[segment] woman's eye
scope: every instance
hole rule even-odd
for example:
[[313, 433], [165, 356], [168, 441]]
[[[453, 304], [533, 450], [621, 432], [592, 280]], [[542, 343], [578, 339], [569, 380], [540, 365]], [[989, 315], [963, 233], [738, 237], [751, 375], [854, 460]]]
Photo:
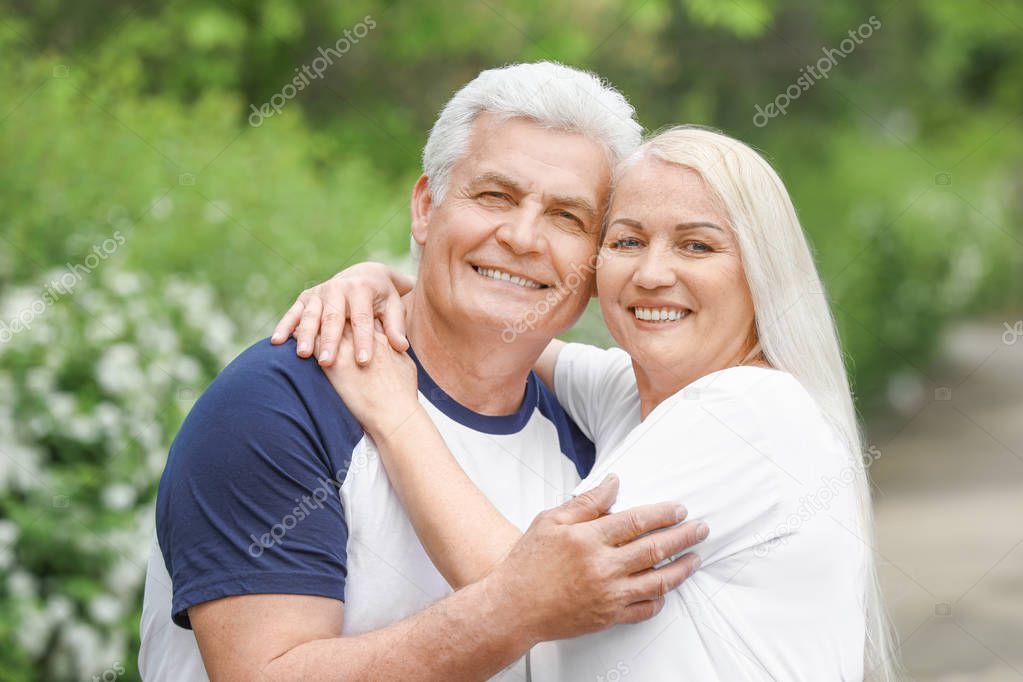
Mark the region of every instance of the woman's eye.
[[708, 253], [713, 250], [710, 246], [704, 243], [700, 242], [687, 242], [684, 247], [685, 248], [690, 251], [698, 253]]
[[641, 245], [638, 239], [628, 237], [612, 240], [609, 244], [610, 248], [621, 250], [635, 248]]

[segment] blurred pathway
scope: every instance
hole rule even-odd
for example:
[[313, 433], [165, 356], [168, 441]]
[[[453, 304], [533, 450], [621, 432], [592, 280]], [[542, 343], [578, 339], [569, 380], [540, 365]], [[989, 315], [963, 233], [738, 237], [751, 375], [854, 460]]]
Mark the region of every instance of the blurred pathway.
[[879, 547], [884, 559], [882, 578], [890, 613], [900, 635], [902, 660], [911, 679], [923, 682], [952, 682], [1023, 681], [1023, 338], [1012, 338], [1000, 321], [958, 327], [947, 337], [942, 361], [916, 389], [911, 381], [901, 390], [905, 403], [914, 405], [902, 415], [887, 417], [870, 426], [868, 440], [882, 453], [870, 470], [874, 480]]

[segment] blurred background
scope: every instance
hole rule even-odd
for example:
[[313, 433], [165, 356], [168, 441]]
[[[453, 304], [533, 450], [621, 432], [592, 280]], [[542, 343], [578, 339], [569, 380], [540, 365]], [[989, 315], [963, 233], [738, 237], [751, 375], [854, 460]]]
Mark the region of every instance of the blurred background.
[[[197, 396], [234, 354], [264, 336], [301, 289], [367, 257], [407, 265], [408, 197], [429, 127], [448, 96], [483, 69], [513, 61], [554, 59], [601, 73], [628, 95], [649, 130], [682, 121], [713, 125], [762, 149], [786, 180], [815, 249], [839, 323], [868, 439], [886, 592], [908, 674], [916, 680], [1023, 680], [1023, 5], [1012, 0], [875, 2], [787, 0], [533, 0], [411, 3], [308, 0], [76, 0], [0, 0], [0, 642], [0, 680], [136, 680], [137, 628], [157, 483], [170, 441]], [[577, 339], [608, 341], [592, 309], [573, 333]]]

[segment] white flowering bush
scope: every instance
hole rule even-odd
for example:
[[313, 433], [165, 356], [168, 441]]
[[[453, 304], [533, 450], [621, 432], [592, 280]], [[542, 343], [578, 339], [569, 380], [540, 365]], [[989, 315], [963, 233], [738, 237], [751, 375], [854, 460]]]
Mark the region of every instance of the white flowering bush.
[[[189, 408], [216, 373], [252, 340], [217, 306], [211, 289], [171, 276], [160, 281], [118, 269], [108, 262], [64, 297], [45, 297], [46, 284], [64, 273], [52, 272], [35, 287], [14, 288], [0, 297], [0, 320], [6, 323], [0, 342], [0, 641], [0, 671], [4, 680], [83, 680], [112, 678], [137, 679], [138, 622], [147, 561], [154, 531], [153, 505], [168, 446]], [[249, 313], [237, 319], [265, 321], [266, 317]]]

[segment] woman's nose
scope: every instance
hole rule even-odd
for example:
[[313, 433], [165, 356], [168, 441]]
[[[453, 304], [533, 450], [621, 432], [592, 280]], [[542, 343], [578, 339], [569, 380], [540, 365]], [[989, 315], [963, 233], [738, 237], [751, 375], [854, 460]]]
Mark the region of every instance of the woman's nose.
[[638, 259], [636, 269], [633, 275], [633, 282], [636, 286], [646, 289], [654, 289], [673, 286], [677, 280], [674, 271], [671, 267], [667, 256], [652, 249]]

